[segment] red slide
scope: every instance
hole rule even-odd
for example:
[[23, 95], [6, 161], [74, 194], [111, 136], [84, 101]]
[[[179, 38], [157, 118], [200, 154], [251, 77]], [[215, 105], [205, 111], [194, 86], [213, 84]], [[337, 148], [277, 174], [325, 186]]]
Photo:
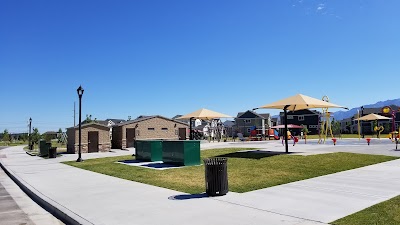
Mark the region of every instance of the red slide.
[[271, 129], [270, 130], [269, 128], [268, 133], [270, 137], [273, 136], [275, 140], [279, 140], [280, 138], [279, 139], [279, 134], [277, 130]]

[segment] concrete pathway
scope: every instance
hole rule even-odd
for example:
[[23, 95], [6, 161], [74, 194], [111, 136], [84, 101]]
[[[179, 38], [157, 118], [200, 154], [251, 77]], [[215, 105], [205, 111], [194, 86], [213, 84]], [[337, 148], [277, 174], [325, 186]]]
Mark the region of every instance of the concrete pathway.
[[20, 224], [29, 225], [59, 225], [64, 224], [57, 219], [38, 205], [23, 192], [4, 172], [0, 167], [0, 224], [9, 225], [22, 225]]
[[[76, 155], [65, 155], [56, 159], [43, 159], [39, 157], [32, 157], [24, 153], [20, 146], [0, 150], [0, 163], [6, 167], [22, 184], [54, 207], [67, 215], [65, 219], [69, 218], [84, 224], [166, 224], [213, 224], [217, 223], [228, 224], [321, 224], [330, 222], [400, 194], [400, 172], [400, 160], [388, 162], [307, 180], [241, 194], [231, 192], [222, 197], [210, 198], [183, 193], [99, 174], [65, 165], [58, 162], [76, 159]], [[361, 153], [375, 149], [383, 153], [398, 154], [390, 143], [373, 146], [350, 144], [346, 146], [319, 145], [312, 144], [298, 145], [289, 149], [302, 154], [311, 154], [341, 151], [349, 151], [356, 146], [356, 152]], [[257, 146], [270, 151], [282, 151], [283, 147], [279, 142], [257, 143], [248, 142], [239, 144], [217, 143], [202, 144], [202, 149], [229, 146]], [[130, 155], [132, 151], [117, 151], [112, 153], [83, 154], [83, 159], [117, 155]]]

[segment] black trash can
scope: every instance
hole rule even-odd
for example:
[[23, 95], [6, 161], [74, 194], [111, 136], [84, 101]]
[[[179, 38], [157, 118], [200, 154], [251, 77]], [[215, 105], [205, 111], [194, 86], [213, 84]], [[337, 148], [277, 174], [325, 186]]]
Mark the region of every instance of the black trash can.
[[49, 158], [56, 158], [57, 156], [57, 147], [50, 147], [49, 150]]
[[203, 160], [205, 165], [205, 177], [206, 193], [210, 196], [220, 196], [224, 195], [228, 193], [228, 185], [227, 162], [227, 158], [208, 158], [210, 159], [205, 159]]

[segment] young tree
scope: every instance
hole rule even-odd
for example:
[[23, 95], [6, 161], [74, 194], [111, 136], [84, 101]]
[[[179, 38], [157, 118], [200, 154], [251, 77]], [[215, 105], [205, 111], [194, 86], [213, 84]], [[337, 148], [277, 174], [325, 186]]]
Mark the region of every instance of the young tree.
[[10, 141], [11, 138], [7, 129], [5, 129], [3, 133], [3, 138], [2, 138], [5, 143], [11, 142]]
[[307, 135], [309, 132], [307, 126], [308, 125], [302, 125], [303, 127], [301, 131], [303, 132], [305, 142], [305, 144], [307, 139]]
[[25, 142], [27, 139], [27, 134], [25, 133], [22, 134], [18, 136], [18, 141], [20, 141]]
[[389, 123], [385, 123], [384, 126], [384, 132], [386, 133], [390, 133], [391, 132]]
[[340, 134], [340, 128], [341, 130], [340, 122], [338, 121], [333, 120], [332, 123], [332, 131], [334, 135], [336, 135]]
[[31, 133], [31, 137], [32, 143], [37, 144], [38, 144], [39, 140], [40, 140], [41, 136], [39, 132], [38, 128], [33, 128], [33, 132]]
[[92, 121], [92, 115], [86, 114], [86, 121], [85, 119], [86, 123], [91, 123]]

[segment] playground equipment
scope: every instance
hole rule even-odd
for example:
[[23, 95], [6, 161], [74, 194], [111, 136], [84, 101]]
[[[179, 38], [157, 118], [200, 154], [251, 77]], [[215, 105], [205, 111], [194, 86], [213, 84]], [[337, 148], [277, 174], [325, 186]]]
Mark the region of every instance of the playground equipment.
[[[328, 108], [322, 108], [323, 113], [321, 119], [320, 117], [321, 123], [319, 127], [319, 139], [318, 144], [325, 143], [328, 132], [329, 132], [332, 139], [334, 138], [333, 136], [331, 124], [331, 117], [330, 119], [331, 114], [328, 110]], [[323, 101], [328, 102], [329, 102], [329, 100], [328, 96], [323, 96], [322, 99]]]
[[332, 138], [333, 144], [336, 145], [337, 139], [336, 138]]
[[[287, 131], [287, 138], [288, 140], [293, 139], [293, 145], [294, 147], [297, 142], [298, 142], [298, 138], [292, 135], [290, 131]], [[282, 145], [284, 145], [284, 136], [282, 136]]]
[[374, 129], [375, 132], [378, 132], [378, 137], [380, 140], [380, 136], [381, 132], [385, 131], [384, 130], [384, 127], [382, 125], [380, 126], [375, 126]]
[[366, 138], [367, 144], [370, 145], [371, 138]]
[[224, 136], [225, 138], [226, 132], [225, 128], [224, 126], [220, 119], [212, 119], [203, 129], [203, 134], [209, 141], [210, 143], [211, 139], [214, 141], [216, 139], [219, 143]]
[[269, 129], [268, 132], [269, 137], [274, 137], [275, 140], [279, 140], [279, 134], [277, 130], [273, 129]]

